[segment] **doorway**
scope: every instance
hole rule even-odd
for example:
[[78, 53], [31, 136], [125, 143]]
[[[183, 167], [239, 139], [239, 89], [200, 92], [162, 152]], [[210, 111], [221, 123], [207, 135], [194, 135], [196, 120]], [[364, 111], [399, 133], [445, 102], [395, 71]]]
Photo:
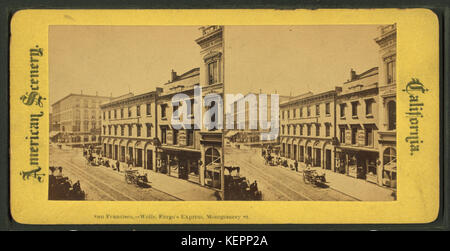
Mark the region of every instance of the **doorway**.
[[147, 150], [147, 161], [146, 168], [150, 170], [153, 170], [153, 154], [152, 150]]
[[325, 167], [327, 170], [331, 170], [331, 150], [327, 149], [326, 150], [326, 154], [325, 152], [326, 157], [324, 158], [326, 158], [326, 162]]
[[314, 166], [319, 166], [320, 168], [321, 164], [321, 150], [316, 148], [315, 151], [315, 162]]

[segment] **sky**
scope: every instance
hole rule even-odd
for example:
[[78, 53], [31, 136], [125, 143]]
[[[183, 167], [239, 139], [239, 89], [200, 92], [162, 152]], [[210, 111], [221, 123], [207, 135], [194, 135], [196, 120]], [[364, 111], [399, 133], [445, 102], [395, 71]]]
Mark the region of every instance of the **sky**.
[[[131, 92], [137, 94], [152, 90], [168, 81], [172, 68], [179, 74], [200, 66], [202, 61], [200, 54], [200, 48], [195, 41], [201, 34], [198, 26], [49, 26], [49, 55], [50, 99], [51, 104], [71, 93], [78, 93], [107, 96], [119, 96]], [[376, 25], [338, 25], [334, 26], [225, 26], [225, 92], [230, 93], [242, 93], [255, 92], [276, 93], [284, 95], [297, 95], [310, 91], [314, 93], [330, 90], [349, 79], [351, 67], [359, 73], [378, 65], [378, 46], [373, 39], [379, 35]]]
[[167, 82], [170, 78], [172, 68], [180, 74], [198, 66], [200, 61], [200, 46], [196, 44], [194, 40], [201, 36], [201, 32], [198, 26], [49, 26], [49, 59], [50, 103], [52, 104], [71, 93], [80, 93], [82, 89], [83, 94], [110, 96], [119, 96], [129, 92], [140, 93], [153, 90]]
[[264, 93], [277, 93], [281, 95], [294, 96], [310, 91], [316, 93], [331, 90], [350, 78], [350, 71], [353, 67], [357, 74], [379, 65], [378, 46], [374, 40], [379, 34], [378, 25], [335, 25], [333, 26], [235, 26], [227, 27], [225, 50], [226, 92], [242, 93], [259, 92], [259, 88]]

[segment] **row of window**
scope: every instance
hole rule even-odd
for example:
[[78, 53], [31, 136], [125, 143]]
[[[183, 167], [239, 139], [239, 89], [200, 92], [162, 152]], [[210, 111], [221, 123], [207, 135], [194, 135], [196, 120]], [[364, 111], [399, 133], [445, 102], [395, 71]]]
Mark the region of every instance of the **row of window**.
[[[300, 107], [299, 109], [285, 110], [282, 113], [282, 119], [288, 118], [287, 119], [293, 118], [297, 118], [297, 113], [299, 113], [298, 116], [300, 118], [304, 117], [304, 107]], [[325, 103], [325, 114], [326, 116], [330, 116], [331, 114], [330, 108], [331, 104], [329, 103]], [[320, 104], [316, 104], [315, 107], [315, 116], [318, 117], [320, 116]], [[311, 106], [307, 106], [306, 109], [306, 117], [311, 117], [312, 115], [311, 110]]]
[[372, 128], [367, 128], [361, 129], [357, 127], [352, 127], [351, 130], [350, 128], [351, 132], [350, 142], [346, 142], [346, 140], [347, 128], [343, 127], [341, 127], [339, 132], [339, 139], [340, 143], [345, 144], [358, 145], [358, 134], [359, 130], [363, 130], [364, 132], [364, 146], [373, 146], [374, 138], [373, 140], [374, 135], [373, 130]]
[[[161, 144], [167, 144], [178, 145], [180, 144], [179, 137], [179, 130], [174, 129], [170, 129], [172, 130], [172, 142], [168, 142], [167, 137], [167, 133], [169, 129], [165, 128], [161, 128]], [[190, 129], [186, 129], [188, 130], [185, 130], [185, 145], [188, 146], [193, 146], [194, 144], [194, 130]]]
[[[115, 136], [119, 135], [118, 129], [120, 129], [120, 136], [125, 136], [125, 127], [126, 125], [111, 125], [107, 126], [103, 126], [103, 135], [115, 135]], [[152, 125], [147, 123], [146, 126], [146, 137], [152, 137], [152, 135], [151, 131]], [[137, 124], [136, 126], [137, 130], [136, 131], [136, 135], [137, 137], [141, 137], [142, 124]], [[128, 126], [128, 136], [132, 137], [133, 135], [133, 125], [127, 125]]]
[[[374, 116], [373, 115], [373, 104], [375, 101], [373, 98], [364, 100], [365, 106], [365, 113], [366, 117]], [[358, 118], [358, 107], [360, 104], [360, 102], [358, 101], [354, 101], [352, 102], [351, 103], [351, 112], [352, 118]], [[346, 117], [346, 109], [347, 105], [346, 103], [342, 103], [338, 106], [340, 106], [340, 118], [342, 118], [342, 119]]]
[[[120, 114], [120, 118], [124, 118], [125, 116], [124, 111], [125, 113], [125, 108], [121, 108], [119, 109], [109, 110], [108, 113], [108, 119], [115, 118], [113, 119], [117, 119], [118, 117], [118, 110]], [[146, 105], [146, 114], [147, 116], [151, 116], [151, 104], [149, 103], [147, 104]], [[137, 105], [136, 108], [136, 115], [137, 117], [141, 116], [141, 105]], [[127, 117], [129, 118], [133, 116], [131, 107], [128, 107], [127, 110]], [[106, 113], [104, 110], [103, 115], [103, 119], [106, 120]]]
[[[303, 123], [299, 125], [282, 125], [281, 132], [282, 135], [297, 135], [297, 128], [299, 128], [299, 135], [304, 135], [304, 128], [306, 128], [306, 134], [307, 136], [311, 136], [312, 132], [312, 124], [306, 124], [306, 126], [305, 127]], [[325, 137], [330, 137], [331, 133], [330, 132], [331, 128], [331, 124], [327, 123], [325, 125]], [[315, 136], [320, 136], [320, 129], [321, 125], [319, 124], [314, 124], [315, 126]]]

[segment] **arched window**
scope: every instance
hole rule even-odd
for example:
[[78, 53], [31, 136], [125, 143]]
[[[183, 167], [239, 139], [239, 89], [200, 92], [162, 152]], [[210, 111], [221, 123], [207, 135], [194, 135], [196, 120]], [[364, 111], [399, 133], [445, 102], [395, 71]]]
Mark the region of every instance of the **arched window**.
[[395, 130], [396, 128], [396, 102], [394, 101], [389, 101], [387, 105], [387, 109], [388, 115], [387, 113], [388, 119], [388, 130]]
[[383, 153], [383, 165], [385, 165], [395, 160], [396, 160], [396, 151], [393, 147], [389, 147], [385, 149]]
[[206, 150], [205, 155], [205, 165], [216, 164], [220, 164], [221, 162], [220, 152], [215, 148], [210, 148]]

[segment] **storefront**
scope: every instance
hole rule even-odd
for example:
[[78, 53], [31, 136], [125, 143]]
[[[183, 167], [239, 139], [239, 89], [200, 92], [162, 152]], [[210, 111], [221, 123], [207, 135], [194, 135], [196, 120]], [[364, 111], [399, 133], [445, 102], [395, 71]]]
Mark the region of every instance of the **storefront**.
[[115, 139], [113, 141], [113, 158], [114, 160], [118, 160], [118, 155], [119, 155], [118, 153], [119, 149], [118, 151], [119, 147], [119, 140]]
[[126, 147], [127, 141], [123, 139], [121, 141], [120, 139], [119, 146], [119, 158], [120, 162], [124, 162], [125, 164], [126, 158]]
[[318, 140], [316, 140], [313, 145], [313, 166], [319, 167], [323, 167], [322, 164], [322, 151], [324, 143], [325, 142]]
[[134, 146], [136, 143], [136, 141], [134, 140], [130, 140], [127, 142], [126, 149], [127, 153], [126, 158], [126, 163], [132, 162], [134, 166], [134, 163], [135, 159], [134, 150]]
[[372, 150], [360, 149], [341, 147], [341, 151], [337, 154], [341, 158], [338, 162], [339, 166], [343, 164], [345, 167], [346, 173], [347, 175], [355, 178], [364, 179], [370, 182], [377, 183], [377, 161], [379, 157], [378, 151]]
[[209, 131], [207, 132], [200, 132], [201, 140], [200, 139], [201, 151], [201, 158], [200, 181], [202, 185], [208, 186], [217, 189], [223, 189], [222, 183], [224, 182], [223, 172], [222, 143], [222, 133], [217, 131]]
[[309, 140], [307, 140], [305, 144], [305, 162], [310, 161], [312, 161], [313, 153], [312, 142]]
[[297, 138], [293, 139], [292, 143], [293, 147], [293, 159], [296, 161], [300, 160], [299, 159], [299, 149], [298, 145], [299, 139], [295, 139]]
[[210, 147], [206, 149], [205, 154], [205, 185], [220, 189], [221, 185], [220, 186], [221, 180], [221, 155], [219, 149], [214, 147]]
[[393, 188], [397, 188], [397, 178], [396, 153], [396, 149], [393, 147], [387, 147], [383, 152], [383, 163], [382, 161], [383, 167], [383, 172], [382, 176], [383, 181], [383, 185]]
[[293, 140], [292, 138], [288, 138], [287, 141], [287, 153], [286, 157], [290, 159], [293, 159], [293, 146], [292, 142]]
[[167, 158], [168, 160], [167, 154], [162, 148], [158, 148], [157, 150], [156, 159], [156, 172], [161, 172], [159, 173], [167, 174], [168, 172], [168, 165]]
[[331, 170], [334, 165], [333, 164], [333, 158], [334, 160], [333, 151], [334, 153], [333, 144], [332, 146], [331, 142], [326, 142], [323, 147], [324, 151], [323, 159], [324, 163], [324, 169]]
[[161, 172], [164, 172], [167, 168], [167, 173], [171, 176], [179, 178], [188, 180], [196, 183], [200, 183], [200, 170], [199, 166], [201, 157], [201, 153], [200, 150], [194, 149], [190, 149], [179, 147], [163, 146], [161, 151], [157, 155], [157, 163], [159, 163]]
[[149, 170], [153, 170], [156, 171], [156, 167], [155, 169], [156, 164], [155, 162], [156, 158], [157, 146], [159, 146], [159, 142], [157, 138], [153, 138], [153, 139], [146, 142], [145, 141], [144, 150], [144, 168]]
[[305, 140], [299, 139], [298, 143], [299, 147], [299, 160], [300, 162], [304, 162], [305, 160], [305, 145], [304, 147]]
[[135, 167], [143, 167], [143, 151], [144, 145], [142, 141], [137, 141], [134, 146], [135, 152], [135, 161], [134, 163]]

